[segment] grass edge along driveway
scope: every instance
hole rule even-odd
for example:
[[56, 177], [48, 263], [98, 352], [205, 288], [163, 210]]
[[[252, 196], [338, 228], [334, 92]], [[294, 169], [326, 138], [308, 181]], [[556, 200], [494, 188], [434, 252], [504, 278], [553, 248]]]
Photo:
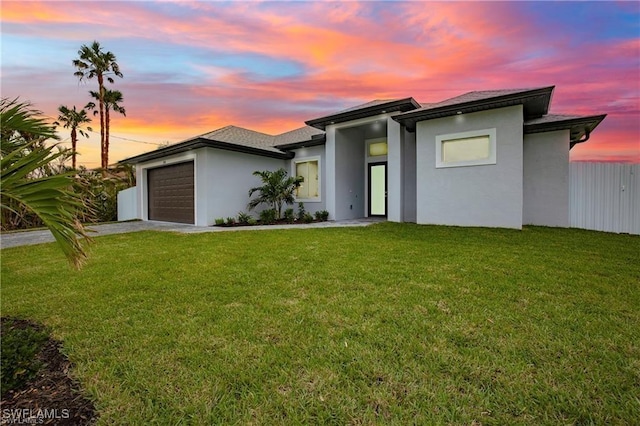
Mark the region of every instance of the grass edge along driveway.
[[96, 404], [102, 424], [252, 423], [257, 424], [447, 424], [624, 424], [640, 419], [640, 237], [578, 230], [527, 227], [521, 231], [382, 223], [365, 228], [321, 229], [180, 235], [153, 231], [96, 238], [88, 265], [80, 272], [71, 271], [53, 244], [2, 250], [2, 314], [34, 319], [52, 328], [76, 368], [74, 372]]

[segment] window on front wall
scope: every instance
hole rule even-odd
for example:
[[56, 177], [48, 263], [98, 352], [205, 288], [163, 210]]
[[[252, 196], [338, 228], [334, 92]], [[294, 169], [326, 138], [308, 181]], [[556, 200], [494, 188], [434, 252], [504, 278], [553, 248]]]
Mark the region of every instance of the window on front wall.
[[380, 142], [370, 143], [368, 147], [369, 147], [368, 152], [369, 157], [380, 156], [382, 156], [387, 155], [388, 151], [387, 142], [383, 141], [384, 142]]
[[454, 167], [496, 164], [496, 144], [495, 129], [484, 130], [436, 136], [436, 168]]
[[311, 200], [320, 198], [319, 187], [319, 160], [313, 160], [295, 161], [295, 175], [303, 177], [304, 180], [296, 192], [296, 198], [300, 200]]

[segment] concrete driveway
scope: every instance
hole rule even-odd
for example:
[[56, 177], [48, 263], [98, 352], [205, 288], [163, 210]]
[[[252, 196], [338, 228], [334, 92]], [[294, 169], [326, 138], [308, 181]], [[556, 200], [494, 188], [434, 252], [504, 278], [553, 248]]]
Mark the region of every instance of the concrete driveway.
[[[91, 237], [97, 237], [105, 235], [136, 232], [149, 230], [185, 233], [222, 232], [260, 230], [295, 229], [339, 227], [357, 227], [366, 226], [382, 221], [379, 219], [364, 218], [351, 220], [320, 222], [307, 224], [250, 226], [242, 227], [203, 227], [185, 224], [150, 221], [144, 221], [122, 222], [98, 225], [88, 226]], [[0, 234], [0, 248], [5, 248], [46, 243], [55, 241], [51, 233], [47, 230], [37, 230], [6, 233]]]

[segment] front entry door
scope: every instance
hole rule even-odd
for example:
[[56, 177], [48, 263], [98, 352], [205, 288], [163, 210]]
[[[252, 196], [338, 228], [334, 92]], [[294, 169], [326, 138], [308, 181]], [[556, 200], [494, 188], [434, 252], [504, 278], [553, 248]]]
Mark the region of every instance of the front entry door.
[[387, 165], [386, 161], [381, 163], [369, 163], [369, 192], [368, 196], [369, 206], [369, 216], [387, 216]]

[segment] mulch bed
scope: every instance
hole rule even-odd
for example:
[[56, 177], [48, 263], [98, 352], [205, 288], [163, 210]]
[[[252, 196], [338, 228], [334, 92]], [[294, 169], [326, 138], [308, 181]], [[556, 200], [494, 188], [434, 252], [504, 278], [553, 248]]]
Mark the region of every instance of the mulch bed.
[[[92, 402], [85, 398], [80, 391], [81, 387], [78, 382], [69, 376], [69, 371], [72, 366], [68, 359], [59, 351], [62, 343], [49, 337], [38, 356], [43, 365], [35, 378], [25, 384], [22, 388], [8, 391], [2, 398], [0, 405], [0, 424], [25, 424], [66, 425], [81, 426], [94, 424], [97, 419], [97, 414]], [[2, 318], [2, 322], [11, 321], [13, 325], [22, 328], [32, 327], [37, 330], [43, 330], [42, 326], [26, 320], [11, 318]]]
[[273, 222], [265, 223], [258, 221], [253, 224], [236, 222], [231, 224], [230, 223], [218, 224], [211, 225], [218, 227], [246, 227], [255, 226], [276, 225], [306, 225], [312, 223], [323, 222], [319, 220], [315, 220], [308, 222], [299, 220], [293, 221], [289, 221], [282, 219], [280, 219]]

